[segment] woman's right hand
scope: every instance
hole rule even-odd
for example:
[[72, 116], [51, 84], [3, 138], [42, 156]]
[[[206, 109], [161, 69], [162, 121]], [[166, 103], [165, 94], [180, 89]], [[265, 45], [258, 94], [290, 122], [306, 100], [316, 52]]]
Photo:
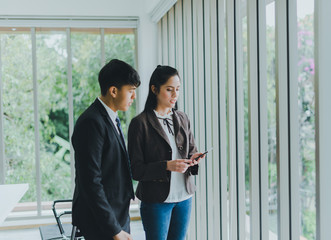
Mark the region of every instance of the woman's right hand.
[[187, 169], [189, 167], [193, 166], [192, 160], [188, 159], [175, 159], [177, 160], [173, 160], [167, 161], [167, 170], [177, 172], [184, 173]]

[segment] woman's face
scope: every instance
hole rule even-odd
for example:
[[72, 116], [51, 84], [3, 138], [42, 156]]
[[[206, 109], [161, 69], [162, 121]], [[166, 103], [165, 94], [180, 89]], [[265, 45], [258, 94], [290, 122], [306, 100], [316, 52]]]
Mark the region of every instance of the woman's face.
[[179, 94], [180, 85], [180, 81], [179, 76], [175, 75], [171, 77], [170, 77], [167, 82], [163, 85], [160, 86], [160, 90], [157, 94], [157, 103], [158, 107], [165, 108], [174, 108], [175, 105], [177, 101]]

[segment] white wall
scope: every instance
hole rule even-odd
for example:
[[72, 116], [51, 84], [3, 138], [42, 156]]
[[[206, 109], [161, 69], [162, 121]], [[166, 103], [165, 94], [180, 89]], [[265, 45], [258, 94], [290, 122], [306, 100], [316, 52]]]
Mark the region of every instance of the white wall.
[[51, 16], [106, 16], [139, 17], [138, 34], [138, 71], [141, 77], [142, 83], [139, 89], [138, 102], [138, 111], [142, 110], [148, 91], [148, 84], [150, 76], [157, 64], [157, 25], [151, 21], [149, 14], [160, 0], [86, 0], [33, 0], [29, 1], [21, 0], [1, 0], [0, 5], [0, 16], [17, 15], [27, 15], [32, 16], [36, 15]]
[[152, 73], [154, 69], [158, 64], [157, 59], [157, 24], [151, 22], [149, 15], [144, 15], [140, 17], [140, 21], [138, 29], [138, 68], [141, 79], [141, 85], [138, 90], [138, 112], [142, 111], [144, 107], [145, 101], [147, 97], [148, 91], [149, 80]]
[[146, 12], [150, 12], [156, 7], [158, 3], [162, 1], [163, 0], [144, 0], [144, 8]]

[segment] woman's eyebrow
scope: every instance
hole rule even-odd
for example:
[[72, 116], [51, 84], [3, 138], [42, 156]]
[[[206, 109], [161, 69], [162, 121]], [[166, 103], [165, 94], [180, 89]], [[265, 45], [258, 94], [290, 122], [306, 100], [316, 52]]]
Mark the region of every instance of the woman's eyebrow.
[[165, 86], [168, 88], [169, 87], [173, 88], [180, 87], [180, 85], [178, 86]]

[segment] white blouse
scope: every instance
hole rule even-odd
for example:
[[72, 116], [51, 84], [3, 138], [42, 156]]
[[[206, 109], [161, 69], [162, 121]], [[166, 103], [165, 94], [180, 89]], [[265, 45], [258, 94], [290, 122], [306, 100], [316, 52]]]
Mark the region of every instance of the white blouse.
[[[170, 188], [169, 194], [165, 202], [178, 202], [183, 201], [189, 199], [192, 195], [187, 193], [185, 183], [185, 178], [184, 173], [182, 173], [171, 171], [171, 175]], [[172, 111], [169, 113], [165, 115], [161, 115], [157, 112], [154, 110], [155, 113], [163, 129], [167, 136], [171, 146], [172, 152], [172, 159], [182, 159], [182, 157], [178, 151], [176, 141], [175, 143], [174, 128], [172, 119]], [[167, 120], [170, 124], [166, 124], [164, 119], [168, 119]]]

